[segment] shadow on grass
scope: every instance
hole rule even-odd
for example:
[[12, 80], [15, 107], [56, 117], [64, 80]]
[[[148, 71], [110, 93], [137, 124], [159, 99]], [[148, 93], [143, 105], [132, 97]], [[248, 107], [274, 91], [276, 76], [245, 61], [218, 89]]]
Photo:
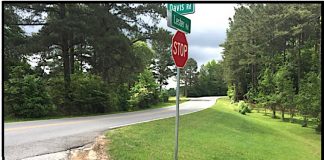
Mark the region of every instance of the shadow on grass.
[[[281, 113], [282, 112], [278, 111], [277, 110], [275, 118], [272, 117], [272, 112], [271, 110], [267, 110], [267, 113], [264, 113], [264, 109], [256, 108], [252, 109], [256, 111], [255, 113], [260, 113], [264, 116], [274, 119], [281, 119], [281, 121], [278, 122], [292, 123], [296, 124], [300, 124], [301, 128], [303, 126], [304, 122], [304, 120], [300, 118], [297, 118], [295, 117], [291, 119], [289, 116], [289, 118], [285, 118], [282, 120]], [[308, 119], [307, 122], [307, 124], [306, 128], [309, 128], [316, 129], [316, 128], [318, 124], [314, 120], [310, 119]], [[320, 133], [322, 132], [317, 132]]]

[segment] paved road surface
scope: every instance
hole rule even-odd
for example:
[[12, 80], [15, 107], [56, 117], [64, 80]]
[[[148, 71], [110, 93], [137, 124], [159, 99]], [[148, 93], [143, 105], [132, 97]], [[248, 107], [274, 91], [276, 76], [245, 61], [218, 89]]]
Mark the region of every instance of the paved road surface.
[[[45, 120], [24, 122], [10, 123], [5, 124], [4, 138], [5, 146], [5, 156], [6, 160], [13, 160], [31, 157], [68, 150], [72, 148], [76, 148], [92, 142], [94, 141], [95, 137], [110, 129], [118, 127], [132, 124], [175, 116], [175, 106], [170, 107], [154, 109], [132, 112], [88, 117], [68, 118], [49, 120]], [[205, 109], [213, 105], [218, 97], [203, 97], [199, 98], [191, 98], [190, 101], [180, 104], [180, 113], [181, 115], [190, 113]]]

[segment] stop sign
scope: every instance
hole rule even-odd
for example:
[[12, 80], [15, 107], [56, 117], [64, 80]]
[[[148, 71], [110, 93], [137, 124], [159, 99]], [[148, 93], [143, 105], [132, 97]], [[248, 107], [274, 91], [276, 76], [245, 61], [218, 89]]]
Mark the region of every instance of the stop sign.
[[188, 43], [186, 37], [184, 33], [180, 31], [177, 31], [175, 35], [172, 38], [172, 56], [174, 61], [176, 65], [176, 66], [181, 68], [184, 67], [188, 59]]

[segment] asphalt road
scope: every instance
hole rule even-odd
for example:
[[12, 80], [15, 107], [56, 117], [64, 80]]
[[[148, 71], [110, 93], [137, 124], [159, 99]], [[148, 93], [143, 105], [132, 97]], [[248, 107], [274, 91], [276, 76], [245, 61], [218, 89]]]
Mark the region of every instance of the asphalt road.
[[[31, 121], [27, 122], [5, 123], [4, 138], [5, 160], [13, 160], [26, 158], [69, 150], [70, 149], [79, 147], [94, 141], [95, 137], [107, 130], [123, 126], [149, 121], [171, 117], [175, 117], [175, 106], [162, 108], [115, 114], [88, 117], [68, 118], [49, 120]], [[191, 113], [205, 109], [213, 105], [218, 97], [202, 97], [200, 98], [191, 98], [190, 101], [180, 104], [180, 115]]]

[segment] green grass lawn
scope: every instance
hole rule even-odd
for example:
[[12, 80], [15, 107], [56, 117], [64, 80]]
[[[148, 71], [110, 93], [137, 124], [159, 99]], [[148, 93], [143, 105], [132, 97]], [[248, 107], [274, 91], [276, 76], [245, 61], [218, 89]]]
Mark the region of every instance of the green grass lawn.
[[[283, 122], [279, 119], [273, 119], [260, 113], [253, 112], [247, 115], [242, 115], [234, 110], [235, 106], [229, 102], [227, 98], [222, 98], [212, 107], [202, 111], [180, 117], [179, 140], [179, 160], [197, 160], [202, 159], [206, 160], [219, 159], [226, 159], [231, 160], [235, 159], [258, 160], [307, 160], [316, 160], [321, 159], [321, 135], [315, 132], [313, 128], [304, 128], [297, 124], [287, 122]], [[161, 120], [129, 126], [109, 131], [106, 134], [109, 141], [107, 148], [108, 154], [115, 160], [128, 160], [132, 159], [151, 160], [168, 160], [173, 159], [174, 145], [174, 132], [175, 118], [170, 118]]]
[[[42, 120], [55, 119], [65, 118], [82, 117], [95, 116], [100, 115], [104, 115], [120, 113], [125, 112], [127, 111], [118, 111], [120, 112], [102, 113], [95, 114], [77, 115], [65, 116], [61, 115], [55, 116], [50, 116], [38, 118], [24, 118], [6, 117], [4, 118], [4, 122], [7, 123], [17, 122], [28, 121]], [[176, 97], [169, 97], [169, 101], [167, 102], [162, 102], [155, 104], [148, 108], [146, 109], [150, 109], [166, 107], [176, 105]], [[180, 97], [180, 103], [182, 103], [188, 101], [189, 99], [185, 97]], [[139, 110], [134, 110], [137, 111]]]

